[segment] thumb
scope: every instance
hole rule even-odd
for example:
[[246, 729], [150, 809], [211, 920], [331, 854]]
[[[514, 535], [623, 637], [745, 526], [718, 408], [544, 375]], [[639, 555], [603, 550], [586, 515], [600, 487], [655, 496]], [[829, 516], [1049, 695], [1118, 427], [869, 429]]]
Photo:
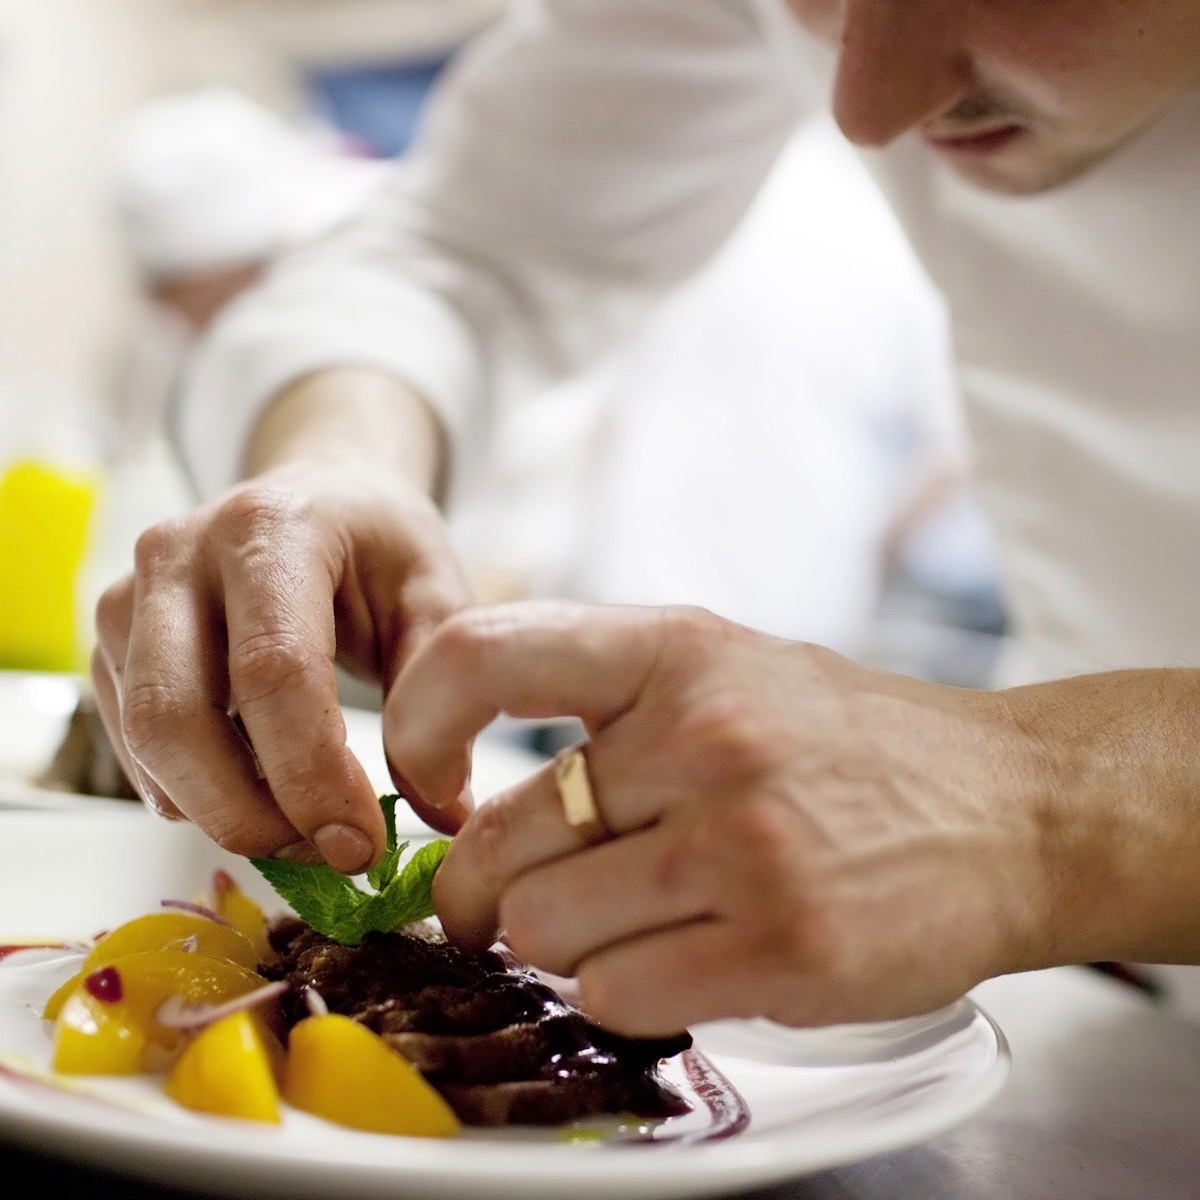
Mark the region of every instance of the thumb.
[[589, 605], [558, 601], [527, 601], [494, 606], [473, 606], [442, 622], [411, 656], [394, 683], [384, 707], [384, 739], [394, 777], [402, 777], [417, 802], [447, 815], [470, 809], [469, 756], [474, 737], [501, 713], [520, 718], [578, 717], [591, 732], [602, 728], [635, 705], [658, 658], [664, 627], [658, 609]]

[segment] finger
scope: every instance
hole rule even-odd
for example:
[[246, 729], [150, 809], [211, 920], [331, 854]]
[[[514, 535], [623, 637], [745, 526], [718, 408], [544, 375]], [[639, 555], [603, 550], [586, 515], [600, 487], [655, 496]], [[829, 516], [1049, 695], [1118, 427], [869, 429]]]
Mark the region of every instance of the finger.
[[402, 571], [394, 589], [393, 610], [401, 621], [386, 683], [390, 686], [405, 664], [443, 622], [472, 603], [469, 585], [452, 551], [445, 541], [444, 530], [440, 524], [425, 531], [414, 530], [411, 551], [401, 565]]
[[122, 677], [127, 657], [134, 596], [134, 579], [129, 575], [111, 585], [100, 598], [95, 615], [97, 640], [92, 656], [93, 689], [98, 711], [122, 769], [147, 808], [169, 819], [180, 819], [182, 814], [166, 794], [146, 773], [128, 751], [122, 726]]
[[384, 851], [386, 830], [378, 799], [365, 770], [348, 746], [334, 666], [336, 643], [333, 597], [338, 581], [324, 552], [295, 527], [276, 521], [268, 511], [252, 513], [250, 536], [240, 535], [236, 552], [221, 555], [219, 565], [226, 603], [229, 675], [233, 704], [245, 727], [263, 778], [278, 809], [274, 824], [292, 826], [336, 870], [354, 874], [366, 869]]
[[407, 802], [416, 816], [433, 830], [449, 837], [456, 837], [474, 810], [474, 800], [469, 787], [464, 787], [458, 799], [445, 807], [438, 808], [426, 803], [398, 772], [391, 768], [391, 775], [398, 794]]
[[174, 806], [228, 851], [244, 855], [269, 855], [299, 840], [296, 830], [277, 808], [265, 783], [259, 777], [253, 753], [229, 716], [224, 636], [217, 622], [219, 604], [193, 575], [190, 563], [176, 552], [170, 533], [161, 529], [142, 535], [137, 550], [139, 562], [125, 665], [119, 680], [122, 736], [132, 761], [172, 800]]
[[767, 1011], [763, 995], [753, 984], [755, 965], [746, 954], [744, 937], [733, 923], [721, 919], [701, 920], [613, 944], [585, 959], [578, 968], [577, 978], [582, 1008], [603, 1027], [631, 1037], [664, 1037], [705, 1021], [732, 1017], [751, 1018]]
[[121, 709], [118, 677], [98, 644], [92, 654], [92, 692], [100, 718], [124, 775], [130, 781], [143, 803], [152, 811], [168, 819], [176, 820], [182, 817], [181, 812], [130, 756], [121, 731]]
[[[500, 901], [514, 881], [525, 872], [568, 854], [592, 862], [593, 855], [576, 855], [589, 844], [579, 830], [567, 824], [556, 780], [553, 762], [535, 771], [526, 780], [492, 797], [460, 829], [435, 878], [433, 900], [446, 934], [458, 944], [481, 950], [491, 943], [498, 929]], [[604, 786], [619, 759], [619, 746], [611, 753], [612, 766], [603, 735], [588, 747], [588, 766], [594, 801], [606, 824], [615, 834], [641, 828], [656, 818], [665, 802], [657, 788], [644, 786], [625, 790]]]
[[677, 831], [666, 823], [598, 845], [589, 851], [542, 864], [516, 877], [500, 898], [499, 925], [505, 942], [521, 960], [559, 976], [572, 977], [583, 961], [612, 946], [661, 930], [718, 915], [713, 900], [714, 871], [698, 854], [689, 852], [696, 843], [691, 839], [681, 839]]
[[474, 737], [502, 712], [515, 717], [577, 716], [594, 732], [634, 704], [656, 659], [660, 625], [652, 610], [540, 601], [467, 609], [440, 625], [407, 663], [390, 692], [384, 711], [385, 740], [393, 767], [426, 805], [442, 809], [458, 803], [467, 784], [466, 749]]
[[[442, 622], [471, 603], [470, 587], [447, 540], [444, 523], [435, 509], [430, 510], [430, 519], [424, 522], [410, 514], [405, 526], [409, 538], [406, 551], [399, 556], [380, 595], [369, 601], [360, 621], [354, 624], [380, 629], [379, 640], [385, 647], [384, 697], [404, 665]], [[471, 764], [471, 746], [465, 746], [460, 766], [463, 785], [456, 801], [440, 809], [426, 805], [388, 756], [385, 739], [384, 754], [393, 783], [420, 819], [440, 833], [455, 835], [474, 807], [467, 783]]]

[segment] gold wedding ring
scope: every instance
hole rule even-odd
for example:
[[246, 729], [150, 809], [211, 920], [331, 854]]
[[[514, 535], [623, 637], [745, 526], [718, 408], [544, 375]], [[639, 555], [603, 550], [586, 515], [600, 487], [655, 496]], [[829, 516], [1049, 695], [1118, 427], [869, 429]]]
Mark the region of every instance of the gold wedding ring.
[[577, 831], [587, 844], [594, 844], [610, 837], [611, 833], [596, 805], [583, 749], [576, 747], [560, 752], [555, 758], [555, 779], [564, 816], [567, 824]]

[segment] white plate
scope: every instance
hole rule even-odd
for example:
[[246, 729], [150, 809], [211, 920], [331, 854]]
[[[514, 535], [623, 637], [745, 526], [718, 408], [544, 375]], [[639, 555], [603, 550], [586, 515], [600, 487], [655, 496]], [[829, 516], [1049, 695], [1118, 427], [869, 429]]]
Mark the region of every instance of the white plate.
[[[646, 1144], [565, 1141], [553, 1131], [469, 1132], [451, 1142], [360, 1134], [290, 1112], [280, 1129], [205, 1117], [178, 1108], [163, 1098], [152, 1080], [86, 1078], [84, 1094], [65, 1092], [8, 1070], [0, 1071], [0, 1135], [97, 1166], [202, 1191], [283, 1196], [337, 1195], [340, 1200], [400, 1200], [407, 1197], [701, 1197], [767, 1184], [920, 1142], [962, 1120], [993, 1098], [1007, 1076], [1009, 1057], [1003, 1036], [987, 1016], [965, 999], [922, 1022], [783, 1034], [772, 1062], [770, 1026], [725, 1022], [693, 1030], [698, 1049], [739, 1095], [749, 1122], [735, 1135], [712, 1139], [713, 1119], [707, 1108], [657, 1129], [667, 1139]], [[69, 813], [0, 812], [0, 943], [77, 938], [157, 907], [163, 897], [190, 897], [207, 887], [213, 868], [221, 865], [264, 904], [279, 904], [249, 863], [227, 856], [189, 825], [162, 821], [137, 808]], [[45, 951], [22, 951], [0, 960], [0, 1051], [47, 1070], [51, 1045], [37, 1006], [74, 964]]]
[[[63, 674], [0, 671], [0, 807], [33, 809], [49, 811], [128, 807], [131, 801], [59, 791], [40, 786], [33, 780], [48, 766], [62, 739], [80, 694], [80, 681], [74, 676]], [[484, 799], [526, 777], [545, 761], [509, 739], [485, 734], [476, 741], [472, 780], [479, 799]], [[347, 728], [347, 742], [362, 763], [378, 793], [394, 792], [382, 747], [381, 718], [378, 712], [349, 707], [343, 710]], [[397, 829], [405, 835], [428, 835], [430, 830], [404, 805], [397, 806]]]
[[[74, 675], [49, 673], [0, 671], [0, 805], [54, 809], [79, 807], [80, 797], [39, 787], [32, 780], [49, 765], [64, 735], [79, 696], [79, 682]], [[104, 799], [107, 804], [126, 803]]]

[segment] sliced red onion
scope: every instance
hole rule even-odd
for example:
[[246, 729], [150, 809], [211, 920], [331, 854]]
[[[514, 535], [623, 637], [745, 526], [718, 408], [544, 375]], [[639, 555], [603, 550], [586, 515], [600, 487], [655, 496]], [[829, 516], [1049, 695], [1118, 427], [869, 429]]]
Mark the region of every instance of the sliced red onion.
[[310, 1015], [319, 1016], [328, 1015], [329, 1009], [319, 992], [312, 985], [304, 988], [303, 996]]
[[154, 1018], [159, 1024], [169, 1028], [184, 1030], [198, 1029], [228, 1015], [251, 1008], [286, 992], [288, 985], [283, 980], [270, 982], [261, 987], [219, 1004], [189, 1003], [182, 994], [175, 993], [166, 999], [155, 1009]]
[[176, 899], [164, 899], [160, 901], [162, 907], [176, 909], [196, 914], [210, 919], [219, 924], [231, 927], [231, 923], [211, 908], [207, 906], [193, 902]]
[[218, 898], [222, 896], [239, 890], [237, 883], [229, 872], [220, 867], [213, 871], [212, 881], [213, 893]]

